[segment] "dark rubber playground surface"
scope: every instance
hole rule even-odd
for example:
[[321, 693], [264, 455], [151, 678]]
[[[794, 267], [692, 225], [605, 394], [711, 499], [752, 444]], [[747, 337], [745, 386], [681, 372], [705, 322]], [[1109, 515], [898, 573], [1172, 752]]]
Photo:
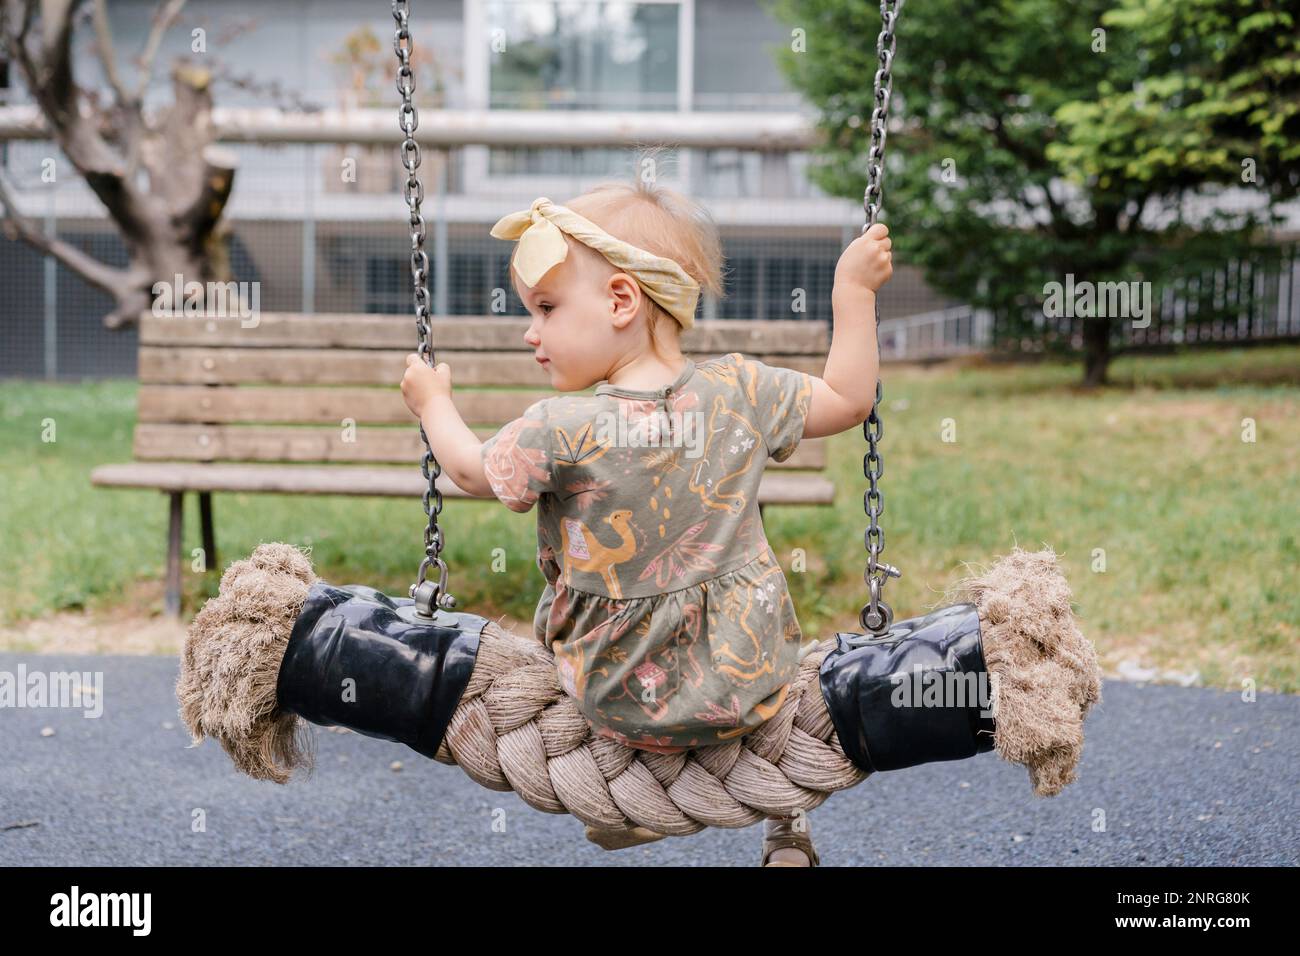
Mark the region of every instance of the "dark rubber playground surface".
[[[284, 786], [241, 777], [215, 741], [191, 748], [173, 696], [179, 661], [172, 657], [108, 656], [76, 657], [2, 653], [0, 671], [102, 671], [103, 715], [91, 719], [75, 708], [0, 708], [0, 866], [31, 865], [703, 865], [754, 866], [758, 860], [762, 829], [716, 830], [610, 853], [588, 843], [575, 817], [537, 812], [512, 793], [483, 790], [460, 771], [387, 741], [316, 728], [317, 770]], [[1235, 692], [1111, 681], [1086, 724], [1086, 744], [1078, 781], [1054, 799], [1033, 797], [1025, 770], [988, 753], [971, 759], [878, 774], [811, 811], [812, 830], [824, 866], [971, 865], [1297, 865], [1300, 851], [1300, 697], [1262, 694], [1251, 704]]]

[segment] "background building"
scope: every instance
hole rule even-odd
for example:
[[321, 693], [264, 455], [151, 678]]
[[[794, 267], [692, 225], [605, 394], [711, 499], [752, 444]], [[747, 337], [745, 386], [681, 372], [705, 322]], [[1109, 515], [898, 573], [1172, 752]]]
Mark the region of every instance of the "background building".
[[[784, 83], [769, 50], [790, 41], [788, 31], [753, 0], [418, 0], [411, 13], [422, 129], [436, 121], [431, 110], [549, 110], [560, 125], [570, 111], [657, 111], [814, 115]], [[396, 146], [235, 144], [241, 162], [228, 212], [234, 279], [259, 282], [263, 311], [401, 314], [411, 311], [406, 210]], [[701, 305], [706, 318], [829, 319], [833, 273], [840, 251], [860, 232], [864, 217], [860, 202], [823, 195], [808, 179], [809, 154], [803, 152], [681, 148], [660, 157], [659, 180], [704, 202], [720, 226], [726, 255], [727, 295]], [[289, 0], [275, 5], [207, 0], [188, 4], [158, 56], [150, 102], [169, 102], [167, 71], [173, 57], [190, 55], [196, 28], [207, 48], [202, 57], [218, 72], [217, 107], [391, 108], [396, 128], [392, 15], [387, 4], [336, 0]], [[626, 149], [474, 146], [422, 153], [435, 314], [441, 317], [488, 314], [492, 290], [506, 288], [512, 313], [526, 314], [505, 276], [511, 246], [487, 235], [492, 222], [543, 194], [561, 202], [597, 183], [634, 176], [636, 152]], [[101, 323], [109, 298], [25, 245], [0, 238], [0, 374], [63, 377], [135, 374], [136, 330], [106, 331]], [[113, 265], [125, 263], [125, 253], [97, 200], [73, 173], [52, 184], [40, 181], [41, 160], [56, 153], [49, 142], [0, 141], [0, 164], [26, 215]], [[914, 270], [900, 265], [881, 299], [886, 316], [910, 316], [958, 305], [931, 292]], [[109, 6], [120, 60], [142, 47], [155, 0], [117, 0]], [[0, 63], [0, 104], [28, 102], [14, 71]], [[78, 80], [89, 86], [98, 75], [99, 61], [83, 46], [77, 61]], [[806, 290], [806, 312], [792, 312], [792, 288]]]

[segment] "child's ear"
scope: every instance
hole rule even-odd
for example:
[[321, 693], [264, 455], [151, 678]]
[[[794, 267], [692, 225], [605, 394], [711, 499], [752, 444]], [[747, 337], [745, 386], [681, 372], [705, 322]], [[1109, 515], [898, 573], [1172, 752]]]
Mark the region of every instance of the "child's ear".
[[621, 272], [610, 277], [607, 283], [608, 294], [615, 327], [621, 329], [633, 321], [643, 306], [643, 293], [638, 283], [631, 276]]

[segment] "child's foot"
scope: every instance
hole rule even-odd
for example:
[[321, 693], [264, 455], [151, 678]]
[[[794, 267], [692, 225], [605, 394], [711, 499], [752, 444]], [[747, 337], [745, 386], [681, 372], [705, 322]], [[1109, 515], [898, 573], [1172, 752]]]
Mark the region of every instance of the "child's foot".
[[765, 866], [782, 865], [808, 867], [813, 866], [809, 857], [802, 849], [790, 847], [782, 847], [769, 852]]
[[760, 866], [793, 866], [814, 867], [819, 865], [819, 858], [812, 841], [806, 815], [803, 828], [799, 830], [794, 829], [795, 817], [779, 818], [770, 818], [764, 821], [763, 855]]

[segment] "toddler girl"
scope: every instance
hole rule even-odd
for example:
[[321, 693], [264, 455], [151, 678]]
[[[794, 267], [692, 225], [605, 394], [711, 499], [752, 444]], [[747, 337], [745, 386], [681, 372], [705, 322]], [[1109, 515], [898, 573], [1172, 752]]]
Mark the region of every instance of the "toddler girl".
[[470, 494], [494, 496], [517, 513], [538, 506], [538, 563], [546, 582], [533, 622], [535, 637], [553, 651], [562, 686], [576, 701], [595, 733], [650, 752], [673, 753], [734, 740], [772, 718], [786, 698], [805, 647], [783, 574], [759, 518], [757, 491], [767, 459], [788, 460], [802, 438], [833, 434], [862, 423], [870, 410], [877, 375], [873, 293], [889, 274], [889, 243], [882, 225], [853, 243], [837, 267], [835, 327], [825, 379], [730, 353], [698, 364], [681, 353], [680, 333], [693, 326], [700, 289], [721, 295], [721, 242], [706, 212], [668, 189], [611, 183], [560, 206], [543, 197], [494, 225], [492, 236], [518, 240], [511, 262], [512, 280], [532, 319], [524, 338], [559, 393], [596, 388], [591, 395], [560, 395], [537, 401], [481, 445], [453, 407], [448, 366], [432, 368], [411, 354], [401, 388], [449, 478]]

